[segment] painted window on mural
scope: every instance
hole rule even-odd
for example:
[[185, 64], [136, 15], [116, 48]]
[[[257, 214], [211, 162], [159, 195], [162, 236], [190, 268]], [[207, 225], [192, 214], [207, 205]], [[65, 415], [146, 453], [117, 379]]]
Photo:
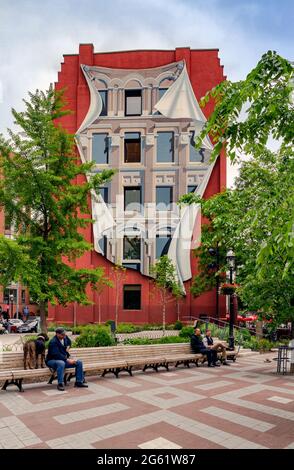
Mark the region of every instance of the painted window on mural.
[[194, 134], [194, 132], [190, 134], [189, 156], [190, 163], [191, 162], [198, 162], [203, 163], [204, 161], [204, 150], [203, 148], [199, 149], [195, 149]]
[[92, 141], [92, 160], [98, 164], [108, 164], [109, 162], [109, 139], [108, 134], [98, 133], [97, 134], [93, 134]]
[[172, 132], [158, 132], [157, 137], [157, 162], [162, 163], [170, 163], [174, 161], [174, 133]]
[[107, 204], [109, 200], [109, 192], [108, 187], [100, 187], [99, 190], [102, 197], [105, 203]]
[[123, 308], [127, 310], [140, 310], [141, 308], [141, 285], [124, 285], [123, 294]]
[[194, 193], [196, 191], [197, 187], [197, 185], [188, 185], [187, 188], [187, 193]]
[[141, 208], [141, 187], [125, 187], [124, 190], [124, 210], [129, 211], [135, 211], [140, 212]]
[[99, 92], [102, 102], [102, 109], [100, 115], [101, 116], [107, 116], [108, 112], [108, 97], [107, 92], [106, 90], [103, 90], [99, 91]]
[[140, 260], [141, 256], [141, 241], [140, 237], [136, 237], [124, 236], [123, 245], [123, 259], [126, 260]]
[[162, 211], [171, 210], [171, 205], [173, 201], [173, 187], [171, 186], [160, 186], [156, 187], [156, 208], [158, 211]]
[[159, 88], [159, 99], [161, 99], [165, 93], [168, 89], [169, 88]]
[[141, 134], [139, 133], [125, 133], [124, 144], [124, 162], [127, 163], [140, 163], [141, 161]]
[[142, 91], [140, 90], [125, 90], [125, 115], [128, 116], [138, 116], [142, 114]]
[[156, 235], [156, 259], [160, 258], [160, 257], [165, 255], [169, 252], [168, 251], [171, 241], [171, 235]]
[[103, 236], [99, 241], [98, 243], [103, 255], [106, 256], [107, 256], [107, 237], [105, 236]]

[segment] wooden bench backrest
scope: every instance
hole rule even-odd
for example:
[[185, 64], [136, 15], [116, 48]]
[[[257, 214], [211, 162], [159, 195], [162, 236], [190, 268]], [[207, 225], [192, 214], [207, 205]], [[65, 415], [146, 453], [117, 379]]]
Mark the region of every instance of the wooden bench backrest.
[[[191, 353], [190, 343], [170, 343], [168, 344], [142, 345], [130, 345], [106, 347], [86, 348], [71, 348], [71, 354], [73, 357], [81, 360], [85, 363], [103, 362], [137, 357], [137, 358], [165, 356], [170, 356], [174, 354], [187, 354]], [[0, 370], [23, 368], [23, 352], [0, 352]]]

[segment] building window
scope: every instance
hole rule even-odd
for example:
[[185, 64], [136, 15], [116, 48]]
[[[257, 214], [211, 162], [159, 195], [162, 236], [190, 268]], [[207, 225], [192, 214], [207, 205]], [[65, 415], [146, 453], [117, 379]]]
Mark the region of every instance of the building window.
[[124, 144], [124, 162], [127, 163], [140, 163], [141, 161], [141, 137], [140, 133], [125, 133]]
[[92, 141], [92, 159], [95, 163], [100, 164], [108, 164], [109, 162], [109, 139], [108, 134], [103, 134], [98, 133], [100, 134], [93, 134]]
[[158, 186], [160, 187], [156, 187], [156, 208], [158, 211], [162, 211], [171, 210], [171, 205], [173, 201], [173, 187], [171, 186]]
[[169, 252], [168, 251], [171, 241], [171, 235], [156, 235], [156, 259], [160, 258], [160, 257], [165, 255]]
[[100, 187], [99, 190], [101, 195], [103, 199], [106, 204], [108, 203], [108, 187]]
[[157, 137], [157, 162], [164, 163], [170, 163], [174, 161], [174, 133], [172, 132], [158, 132]]
[[197, 185], [188, 185], [187, 188], [187, 193], [194, 193], [196, 191], [197, 187]]
[[134, 237], [124, 236], [123, 243], [123, 259], [126, 260], [140, 260], [141, 256], [141, 241], [140, 237]]
[[123, 296], [124, 296], [123, 301], [123, 308], [126, 310], [140, 310], [141, 308], [141, 285], [124, 285]]
[[21, 293], [21, 303], [24, 304], [26, 303], [26, 299], [25, 290], [22, 290]]
[[13, 304], [16, 304], [17, 302], [17, 289], [4, 289], [3, 298], [3, 302], [6, 304], [11, 304], [10, 295], [13, 295]]
[[135, 211], [140, 212], [141, 210], [141, 187], [125, 187], [124, 190], [124, 210], [131, 211]]
[[140, 116], [142, 113], [142, 90], [125, 90], [125, 115], [128, 116]]
[[189, 152], [189, 158], [190, 162], [199, 162], [203, 163], [204, 161], [204, 150], [203, 148], [199, 149], [195, 149], [194, 135], [194, 131], [191, 135], [190, 139]]
[[105, 90], [98, 91], [102, 101], [102, 109], [100, 115], [101, 116], [107, 116], [108, 104], [108, 97], [107, 92], [106, 90]]

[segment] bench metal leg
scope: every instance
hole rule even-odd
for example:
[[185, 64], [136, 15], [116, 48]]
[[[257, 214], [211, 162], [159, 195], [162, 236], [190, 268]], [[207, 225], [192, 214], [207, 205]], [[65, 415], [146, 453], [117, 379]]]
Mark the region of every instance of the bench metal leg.
[[182, 364], [186, 367], [188, 368], [190, 367], [189, 360], [180, 360], [176, 362], [175, 367], [178, 367], [178, 365]]
[[24, 390], [22, 386], [23, 379], [21, 377], [20, 379], [16, 379], [6, 380], [2, 388], [2, 390], [6, 390], [8, 386], [12, 385], [16, 385], [18, 388], [20, 392], [24, 392]]
[[169, 368], [168, 363], [153, 363], [151, 364], [145, 364], [143, 368], [143, 372], [148, 369], [151, 368], [157, 372], [159, 367], [164, 367], [168, 372], [169, 370]]
[[105, 377], [105, 375], [109, 373], [113, 373], [116, 377], [117, 379], [119, 376], [120, 368], [112, 368], [110, 369], [105, 369], [103, 372], [101, 376], [104, 377]]
[[57, 377], [55, 373], [56, 372], [52, 373], [49, 379], [48, 384], [52, 384], [53, 382]]

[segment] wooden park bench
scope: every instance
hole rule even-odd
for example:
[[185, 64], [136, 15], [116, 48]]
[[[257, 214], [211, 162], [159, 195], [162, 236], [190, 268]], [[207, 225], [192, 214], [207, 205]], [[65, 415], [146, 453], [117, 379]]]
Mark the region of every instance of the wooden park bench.
[[[201, 354], [197, 354], [191, 353], [190, 343], [170, 343], [168, 344], [140, 345], [129, 345], [109, 347], [85, 348], [71, 348], [71, 354], [72, 358], [83, 360], [84, 370], [89, 376], [99, 372], [104, 377], [107, 373], [112, 373], [118, 378], [119, 374], [124, 371], [132, 375], [132, 368], [146, 370], [151, 368], [157, 372], [160, 367], [164, 367], [168, 371], [170, 363], [176, 366], [182, 364], [188, 368], [191, 362], [198, 366], [198, 361], [205, 357]], [[56, 372], [48, 368], [23, 370], [23, 352], [2, 352], [0, 355], [0, 381], [4, 383], [1, 390], [6, 390], [9, 385], [16, 385], [20, 391], [23, 391], [22, 384], [24, 380], [29, 381], [39, 381], [48, 378], [50, 385], [56, 378]], [[74, 369], [65, 369], [64, 380], [66, 384], [74, 375]]]

